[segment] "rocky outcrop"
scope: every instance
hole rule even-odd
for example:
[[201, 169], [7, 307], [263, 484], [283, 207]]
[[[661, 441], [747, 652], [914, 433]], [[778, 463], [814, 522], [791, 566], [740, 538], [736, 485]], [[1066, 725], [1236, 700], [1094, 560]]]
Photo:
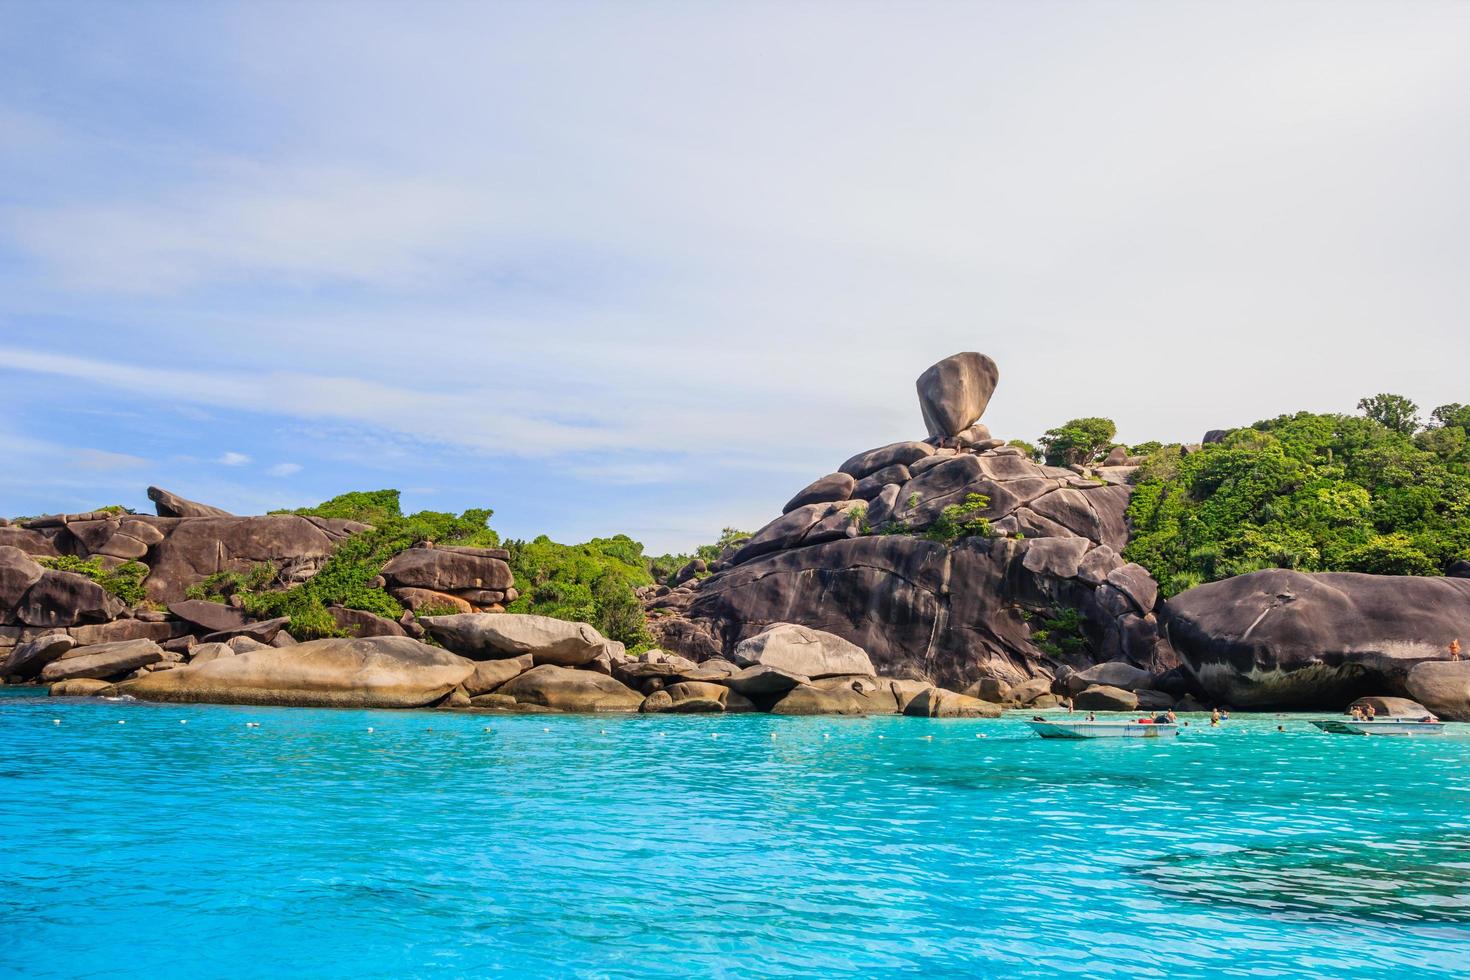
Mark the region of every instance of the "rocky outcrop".
[[474, 673], [474, 662], [406, 637], [375, 637], [360, 639], [322, 639], [284, 649], [268, 648], [146, 675], [117, 685], [118, 693], [155, 701], [220, 703], [317, 707], [406, 708], [429, 706], [447, 696]]
[[1302, 709], [1340, 710], [1356, 697], [1375, 694], [1412, 697], [1439, 712], [1428, 682], [1442, 667], [1430, 668], [1423, 676], [1426, 687], [1416, 693], [1407, 680], [1421, 665], [1447, 659], [1450, 640], [1470, 636], [1470, 579], [1303, 572], [1276, 569], [1256, 572], [1196, 587], [1169, 599], [1162, 609], [1167, 637], [1204, 689], [1220, 703], [1253, 710]]

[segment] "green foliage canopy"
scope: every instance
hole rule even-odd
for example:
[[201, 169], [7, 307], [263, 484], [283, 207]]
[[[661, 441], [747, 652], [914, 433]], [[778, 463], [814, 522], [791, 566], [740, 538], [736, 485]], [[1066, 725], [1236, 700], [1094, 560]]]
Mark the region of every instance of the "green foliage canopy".
[[1100, 461], [1112, 446], [1116, 431], [1115, 422], [1105, 418], [1090, 417], [1072, 420], [1059, 427], [1048, 430], [1039, 440], [1047, 464], [1054, 466], [1085, 465]]
[[1172, 446], [1155, 451], [1139, 472], [1128, 513], [1134, 532], [1125, 556], [1148, 567], [1167, 596], [1204, 582], [1269, 567], [1297, 568], [1306, 571], [1360, 571], [1387, 574], [1438, 574], [1452, 561], [1470, 556], [1470, 454], [1464, 427], [1446, 424], [1414, 436], [1371, 417], [1303, 413], [1255, 423], [1187, 456]]
[[507, 609], [514, 613], [528, 613], [590, 623], [604, 635], [635, 649], [649, 645], [650, 637], [640, 603], [632, 590], [653, 581], [640, 543], [624, 535], [595, 539], [580, 545], [562, 545], [543, 535], [531, 541], [512, 540], [506, 543], [520, 596]]

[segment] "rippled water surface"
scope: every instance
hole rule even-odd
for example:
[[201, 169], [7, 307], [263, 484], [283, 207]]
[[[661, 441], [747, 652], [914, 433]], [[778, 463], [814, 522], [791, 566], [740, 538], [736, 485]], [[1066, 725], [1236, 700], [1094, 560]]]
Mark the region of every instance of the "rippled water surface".
[[1396, 740], [1325, 736], [1297, 717], [1239, 719], [1212, 731], [1198, 719], [1174, 743], [1039, 741], [1017, 717], [996, 721], [731, 717], [548, 717], [167, 706], [39, 697], [13, 689], [0, 692], [0, 972], [30, 976], [410, 976], [434, 973], [519, 976], [806, 975], [1466, 977], [1470, 965], [1470, 725], [1440, 739]]

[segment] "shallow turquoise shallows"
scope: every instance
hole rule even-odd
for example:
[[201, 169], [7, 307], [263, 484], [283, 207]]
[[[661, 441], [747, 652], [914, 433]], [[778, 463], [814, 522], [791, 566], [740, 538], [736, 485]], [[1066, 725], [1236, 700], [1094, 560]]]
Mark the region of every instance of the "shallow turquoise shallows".
[[1237, 719], [1213, 731], [1198, 718], [1173, 743], [1040, 741], [1016, 717], [998, 721], [728, 717], [516, 716], [175, 706], [40, 697], [11, 688], [0, 697], [0, 974], [49, 977], [350, 976], [712, 976], [1463, 977], [1470, 973], [1470, 725], [1439, 739], [1397, 740], [1322, 735], [1298, 717]]

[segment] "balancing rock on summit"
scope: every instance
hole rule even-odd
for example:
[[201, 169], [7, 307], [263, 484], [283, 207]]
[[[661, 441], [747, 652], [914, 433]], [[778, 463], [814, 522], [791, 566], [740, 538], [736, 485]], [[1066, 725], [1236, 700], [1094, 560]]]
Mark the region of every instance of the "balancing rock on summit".
[[947, 439], [964, 432], [983, 415], [998, 381], [998, 366], [988, 356], [975, 352], [963, 352], [944, 359], [933, 365], [921, 374], [916, 383], [923, 419], [931, 438]]
[[181, 518], [208, 517], [230, 517], [234, 516], [225, 510], [186, 499], [156, 486], [149, 486], [146, 495], [154, 502], [157, 513], [160, 517]]

